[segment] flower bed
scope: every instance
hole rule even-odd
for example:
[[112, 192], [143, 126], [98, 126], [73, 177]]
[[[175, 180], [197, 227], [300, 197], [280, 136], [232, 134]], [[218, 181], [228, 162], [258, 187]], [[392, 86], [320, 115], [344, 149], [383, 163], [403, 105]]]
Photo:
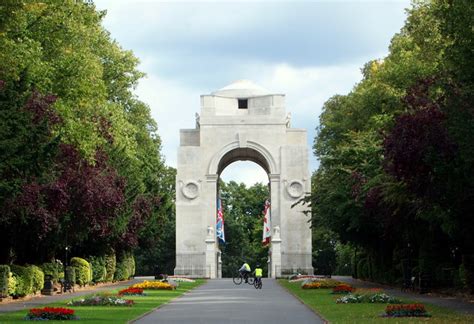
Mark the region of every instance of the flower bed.
[[34, 308], [30, 309], [25, 319], [30, 320], [74, 320], [78, 318], [74, 314], [75, 310], [71, 309], [59, 307], [45, 307], [43, 308]]
[[131, 306], [134, 304], [134, 300], [129, 300], [114, 296], [107, 296], [96, 295], [88, 297], [82, 299], [70, 301], [67, 305], [78, 306]]
[[355, 289], [349, 285], [345, 284], [340, 284], [333, 288], [332, 294], [345, 294], [352, 293]]
[[139, 288], [143, 289], [164, 290], [172, 290], [176, 288], [172, 285], [168, 283], [157, 281], [144, 281], [144, 282], [132, 285], [130, 288]]
[[196, 281], [194, 280], [189, 278], [178, 276], [168, 276], [168, 279], [170, 279], [176, 282], [188, 282], [192, 283]]
[[324, 278], [320, 276], [310, 275], [294, 275], [289, 277], [289, 282], [295, 282], [302, 281], [310, 279], [322, 279]]
[[372, 294], [383, 293], [383, 289], [381, 288], [356, 288], [355, 291], [358, 294], [363, 295]]
[[426, 310], [423, 304], [398, 304], [396, 305], [389, 305], [386, 307], [385, 314], [381, 315], [384, 317], [432, 317]]
[[130, 296], [143, 296], [145, 295], [142, 288], [134, 288], [130, 287], [119, 291], [118, 295], [121, 296], [125, 296], [123, 295]]
[[343, 284], [344, 283], [331, 279], [322, 279], [318, 280], [306, 280], [306, 281], [302, 283], [302, 288], [305, 289], [322, 289], [333, 288], [339, 285]]
[[345, 304], [352, 303], [390, 303], [394, 304], [395, 303], [399, 304], [401, 301], [395, 298], [384, 293], [368, 294], [362, 294], [356, 293], [358, 294], [349, 294], [337, 299], [335, 303], [341, 303]]

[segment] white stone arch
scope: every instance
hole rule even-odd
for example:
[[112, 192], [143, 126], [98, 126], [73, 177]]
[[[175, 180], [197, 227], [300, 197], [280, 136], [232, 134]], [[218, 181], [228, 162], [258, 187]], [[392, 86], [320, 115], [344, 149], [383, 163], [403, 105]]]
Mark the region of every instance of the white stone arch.
[[[273, 156], [270, 152], [265, 146], [254, 141], [247, 141], [243, 143], [237, 140], [222, 147], [214, 156], [211, 160], [209, 164], [208, 171], [208, 175], [214, 175], [219, 173], [219, 166], [224, 156], [229, 153], [238, 149], [246, 148], [251, 149], [259, 153], [264, 158], [266, 163], [267, 163], [268, 169], [261, 165], [265, 170], [269, 174], [278, 174], [279, 172], [277, 165]], [[256, 163], [260, 165], [257, 161]]]
[[216, 224], [218, 183], [221, 172], [231, 163], [241, 160], [247, 160], [257, 163], [267, 172], [269, 180], [273, 234], [271, 241], [269, 260], [269, 276], [276, 277], [297, 271], [312, 274], [312, 261], [311, 231], [306, 214], [308, 210], [305, 206], [293, 208], [294, 203], [311, 188], [308, 166], [307, 130], [291, 128], [285, 105], [285, 96], [281, 94], [273, 94], [249, 81], [239, 81], [210, 94], [201, 96], [201, 111], [196, 117], [196, 125], [194, 129], [180, 129], [180, 145], [178, 151], [176, 183], [176, 261], [175, 274], [196, 277], [218, 278], [221, 274], [220, 267], [220, 251], [215, 228]]

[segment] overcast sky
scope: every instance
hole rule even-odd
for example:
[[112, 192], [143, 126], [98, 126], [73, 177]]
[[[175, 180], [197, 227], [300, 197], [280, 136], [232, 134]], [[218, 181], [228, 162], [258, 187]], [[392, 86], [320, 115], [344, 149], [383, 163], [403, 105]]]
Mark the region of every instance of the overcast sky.
[[[406, 17], [405, 10], [410, 4], [408, 0], [376, 1], [305, 1], [301, 0], [285, 1], [212, 1], [94, 0], [98, 9], [108, 11], [103, 24], [123, 48], [132, 50], [141, 62], [139, 69], [147, 74], [136, 90], [136, 95], [150, 106], [153, 118], [157, 121], [167, 164], [176, 168], [177, 150], [179, 143], [179, 128], [194, 128], [196, 112], [200, 110], [200, 95], [209, 93], [240, 79], [248, 79], [273, 92], [286, 94], [287, 111], [292, 113], [292, 127], [308, 129], [308, 148], [312, 153], [312, 146], [322, 107], [325, 101], [335, 94], [347, 94], [361, 78], [360, 68], [369, 60], [386, 56], [391, 37], [403, 26]], [[250, 162], [238, 162], [227, 167], [221, 175], [225, 181], [233, 180], [250, 185], [268, 180], [262, 168]], [[310, 172], [314, 171], [319, 163], [311, 153]]]

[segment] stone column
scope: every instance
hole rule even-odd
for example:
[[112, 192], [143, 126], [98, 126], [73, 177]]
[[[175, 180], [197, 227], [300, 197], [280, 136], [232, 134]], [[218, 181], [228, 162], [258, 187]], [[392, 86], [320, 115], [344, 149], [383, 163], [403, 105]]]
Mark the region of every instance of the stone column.
[[206, 277], [211, 278], [211, 279], [216, 278], [216, 251], [215, 247], [216, 245], [216, 241], [213, 227], [212, 226], [208, 226], [207, 231], [207, 236], [205, 241], [206, 245], [206, 266], [205, 273]]
[[[271, 203], [271, 224], [273, 228], [271, 243], [271, 275], [273, 279], [281, 275], [281, 239], [280, 235], [281, 217], [280, 210], [281, 212], [280, 181], [280, 174], [269, 174], [270, 185]], [[275, 227], [277, 227], [277, 238], [275, 235]]]
[[273, 233], [271, 243], [272, 254], [271, 261], [272, 277], [275, 278], [281, 277], [281, 245], [280, 230], [279, 226], [274, 226], [273, 229]]
[[217, 253], [217, 278], [222, 278], [222, 264], [221, 253], [220, 249]]

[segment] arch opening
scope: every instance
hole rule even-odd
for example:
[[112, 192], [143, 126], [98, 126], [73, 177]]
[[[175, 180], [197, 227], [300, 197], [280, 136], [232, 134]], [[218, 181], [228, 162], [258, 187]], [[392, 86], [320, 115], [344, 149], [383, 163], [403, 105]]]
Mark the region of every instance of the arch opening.
[[231, 164], [238, 161], [250, 161], [255, 163], [262, 167], [264, 171], [268, 174], [270, 173], [270, 167], [268, 162], [264, 156], [258, 151], [251, 148], [235, 148], [225, 154], [220, 160], [217, 169], [217, 174], [220, 176], [224, 169]]
[[[269, 253], [270, 243], [264, 246], [262, 242], [264, 226], [264, 213], [266, 202], [270, 200], [270, 185], [268, 169], [263, 166], [263, 156], [249, 156], [247, 150], [235, 150], [224, 156], [219, 169], [219, 180], [217, 184], [217, 193], [218, 208], [222, 208], [222, 214], [224, 221], [225, 245], [221, 240], [217, 240], [219, 244], [218, 257], [219, 262], [217, 266], [222, 277], [232, 277], [245, 261], [250, 264], [252, 272], [257, 264], [263, 269], [264, 276], [269, 273]], [[247, 176], [241, 177], [244, 172]], [[246, 163], [242, 161], [251, 161]]]

